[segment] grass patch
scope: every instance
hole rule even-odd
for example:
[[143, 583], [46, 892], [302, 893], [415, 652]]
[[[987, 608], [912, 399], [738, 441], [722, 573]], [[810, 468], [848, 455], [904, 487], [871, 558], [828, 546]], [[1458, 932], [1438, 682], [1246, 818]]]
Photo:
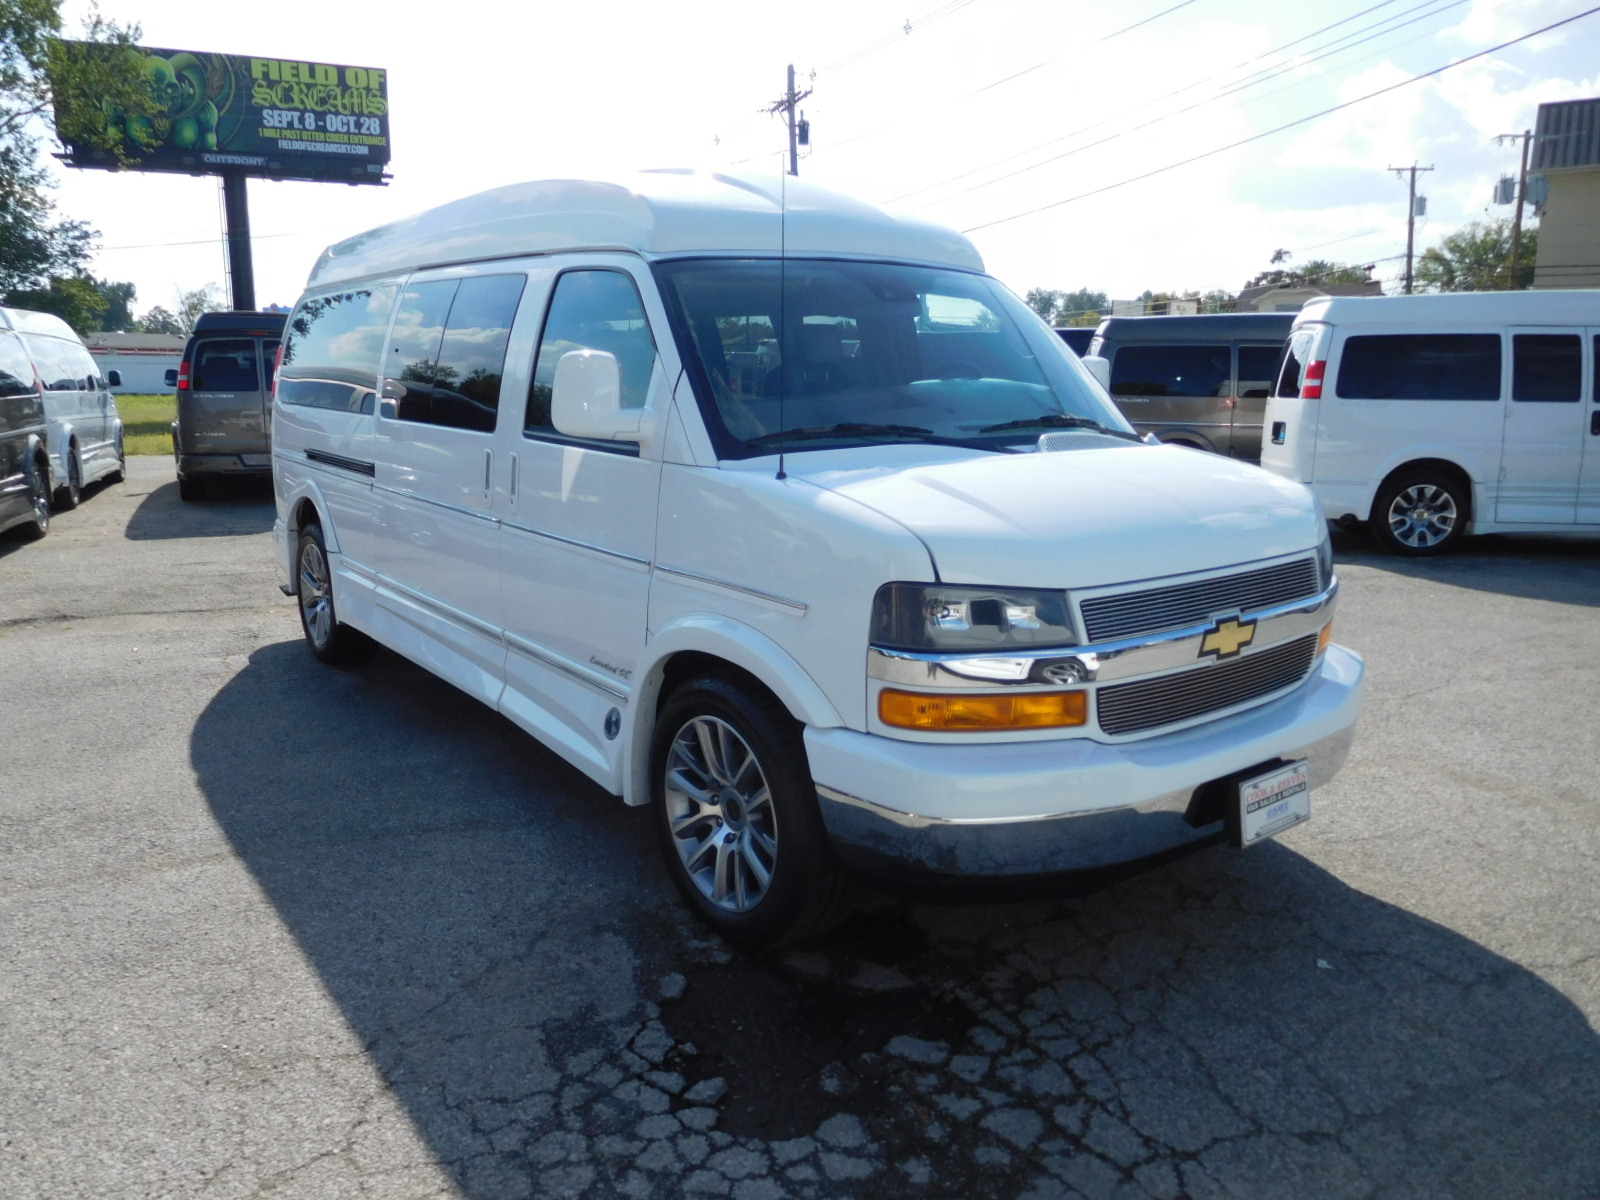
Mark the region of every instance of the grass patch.
[[116, 397], [119, 414], [123, 422], [125, 448], [128, 455], [171, 455], [173, 451], [171, 426], [176, 414], [176, 393], [160, 394], [125, 394]]

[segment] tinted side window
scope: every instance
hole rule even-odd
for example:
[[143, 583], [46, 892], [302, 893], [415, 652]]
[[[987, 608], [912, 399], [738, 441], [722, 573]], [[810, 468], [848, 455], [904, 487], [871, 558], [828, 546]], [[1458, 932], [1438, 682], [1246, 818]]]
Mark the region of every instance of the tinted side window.
[[1231, 367], [1229, 346], [1177, 345], [1126, 345], [1116, 350], [1111, 373], [1111, 395], [1122, 396], [1220, 397], [1229, 394]]
[[0, 397], [27, 395], [34, 393], [34, 370], [31, 362], [18, 339], [9, 333], [0, 332]]
[[253, 339], [217, 339], [203, 342], [197, 348], [191, 370], [191, 389], [195, 391], [224, 392], [258, 391], [259, 379], [256, 365], [257, 357], [257, 342]]
[[1581, 339], [1576, 335], [1516, 334], [1513, 338], [1513, 400], [1520, 401], [1576, 402], [1581, 397], [1582, 357]]
[[[621, 378], [622, 407], [637, 408], [645, 405], [656, 349], [637, 288], [629, 276], [613, 270], [578, 270], [565, 273], [557, 280], [540, 343], [525, 418], [525, 434], [560, 438], [551, 421], [551, 394], [558, 361], [563, 354], [582, 348], [609, 352], [617, 357]], [[637, 453], [636, 445], [604, 442], [595, 445], [626, 453]]]
[[1241, 345], [1238, 349], [1237, 395], [1241, 398], [1263, 399], [1268, 396], [1278, 373], [1278, 365], [1284, 351], [1282, 346], [1261, 346]]
[[1433, 335], [1379, 335], [1350, 337], [1346, 342], [1338, 374], [1337, 391], [1342, 398], [1436, 400], [1497, 400], [1500, 395], [1501, 339], [1496, 335], [1437, 334]]
[[[284, 403], [370, 414], [390, 316], [400, 286], [396, 283], [384, 283], [302, 300], [286, 326], [277, 396]], [[264, 366], [270, 377], [274, 349], [270, 343], [263, 343]]]
[[511, 324], [526, 279], [522, 274], [414, 284], [406, 288], [397, 311], [386, 375], [386, 393], [395, 399], [398, 419], [491, 433], [495, 427], [501, 375]]
[[46, 391], [73, 391], [82, 387], [82, 383], [75, 375], [74, 364], [65, 353], [66, 347], [60, 342], [51, 338], [24, 335], [24, 339]]

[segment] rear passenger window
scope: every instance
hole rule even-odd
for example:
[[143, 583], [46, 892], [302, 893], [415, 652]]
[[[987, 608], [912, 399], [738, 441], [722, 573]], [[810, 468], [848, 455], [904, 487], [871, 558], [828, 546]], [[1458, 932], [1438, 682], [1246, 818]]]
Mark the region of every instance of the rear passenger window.
[[1112, 366], [1110, 391], [1113, 396], [1188, 397], [1221, 397], [1229, 394], [1231, 371], [1229, 346], [1179, 345], [1125, 345], [1117, 350]]
[[1267, 397], [1277, 376], [1277, 368], [1284, 351], [1282, 345], [1258, 346], [1245, 345], [1238, 348], [1238, 370], [1237, 395], [1244, 399], [1263, 399]]
[[1513, 400], [1525, 402], [1575, 402], [1580, 399], [1582, 375], [1582, 356], [1581, 339], [1575, 335], [1516, 334], [1513, 338]]
[[552, 390], [557, 364], [563, 354], [584, 348], [609, 352], [617, 357], [621, 379], [621, 403], [624, 408], [643, 408], [657, 351], [637, 288], [630, 276], [614, 270], [574, 270], [560, 276], [553, 293], [538, 352], [526, 412], [524, 430], [528, 436], [578, 442], [618, 453], [638, 454], [637, 444], [567, 438], [555, 430], [551, 418]]
[[1363, 399], [1452, 400], [1497, 400], [1500, 396], [1501, 340], [1498, 335], [1376, 335], [1351, 337], [1346, 341], [1338, 374], [1337, 393], [1342, 398]]
[[412, 284], [405, 290], [396, 314], [389, 361], [385, 371], [387, 397], [395, 398], [397, 419], [484, 432], [494, 431], [506, 348], [526, 277], [520, 274]]
[[191, 390], [199, 392], [245, 392], [259, 390], [259, 378], [257, 368], [257, 342], [253, 339], [219, 339], [202, 342], [196, 351], [191, 370]]
[[0, 397], [7, 397], [34, 394], [34, 373], [32, 364], [18, 340], [12, 335], [0, 333]]
[[[285, 404], [371, 414], [391, 311], [400, 288], [397, 283], [385, 283], [304, 300], [286, 325], [277, 396]], [[263, 344], [264, 364], [270, 378], [273, 346]]]

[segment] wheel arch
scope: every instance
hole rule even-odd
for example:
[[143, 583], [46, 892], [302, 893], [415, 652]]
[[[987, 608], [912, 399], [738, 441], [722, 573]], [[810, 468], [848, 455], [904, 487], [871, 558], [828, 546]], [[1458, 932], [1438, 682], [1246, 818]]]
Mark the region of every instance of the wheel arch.
[[838, 712], [817, 683], [789, 653], [761, 632], [722, 617], [702, 615], [683, 618], [653, 637], [640, 666], [636, 687], [629, 699], [630, 719], [622, 773], [623, 799], [629, 805], [644, 805], [650, 798], [650, 751], [662, 702], [685, 679], [706, 673], [732, 674], [769, 693], [801, 724], [827, 728], [843, 725]]
[[1444, 475], [1462, 486], [1467, 511], [1463, 515], [1464, 522], [1470, 526], [1478, 509], [1477, 486], [1470, 471], [1455, 460], [1444, 457], [1427, 456], [1411, 458], [1393, 467], [1380, 478], [1373, 489], [1367, 505], [1368, 521], [1375, 521], [1379, 519], [1376, 509], [1381, 496], [1396, 479], [1407, 474], [1424, 471], [1434, 471]]
[[[302, 483], [284, 505], [286, 538], [291, 565], [300, 533], [307, 525], [316, 524], [322, 529], [325, 547], [331, 553], [338, 552], [337, 534], [327, 518], [328, 506], [315, 481], [307, 480]], [[298, 576], [296, 570], [288, 569], [287, 595], [298, 595]]]

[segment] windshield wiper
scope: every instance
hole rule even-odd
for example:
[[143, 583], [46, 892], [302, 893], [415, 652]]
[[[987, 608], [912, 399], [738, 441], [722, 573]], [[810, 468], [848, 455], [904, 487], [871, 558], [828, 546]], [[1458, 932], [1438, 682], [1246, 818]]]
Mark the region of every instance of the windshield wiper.
[[846, 422], [830, 425], [780, 430], [744, 439], [747, 445], [757, 446], [787, 441], [800, 441], [859, 436], [986, 450], [993, 452], [1016, 453], [1012, 448], [998, 445], [985, 439], [942, 435], [923, 427], [904, 425], [855, 422]]
[[1108, 427], [1090, 418], [1055, 413], [994, 424], [980, 428], [979, 435], [1013, 430], [1065, 428], [1085, 428], [1111, 436], [1137, 441], [1143, 441], [1142, 435]]

